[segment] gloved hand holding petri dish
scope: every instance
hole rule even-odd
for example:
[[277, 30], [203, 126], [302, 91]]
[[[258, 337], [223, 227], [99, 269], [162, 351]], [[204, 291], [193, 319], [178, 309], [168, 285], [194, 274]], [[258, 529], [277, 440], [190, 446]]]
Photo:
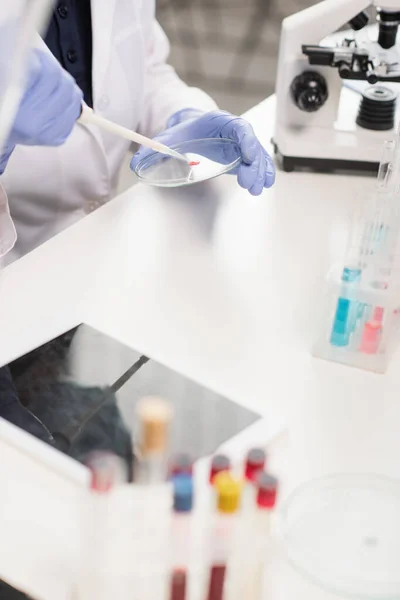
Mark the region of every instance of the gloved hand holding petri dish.
[[222, 111], [199, 113], [196, 117], [191, 110], [190, 117], [180, 121], [179, 114], [173, 115], [169, 122], [172, 126], [159, 135], [155, 139], [184, 155], [189, 160], [188, 164], [142, 147], [132, 158], [131, 168], [143, 182], [162, 187], [177, 187], [211, 179], [225, 173], [236, 175], [240, 186], [255, 196], [261, 194], [264, 188], [271, 187], [275, 180], [275, 170], [272, 159], [258, 140], [250, 124], [243, 119]]

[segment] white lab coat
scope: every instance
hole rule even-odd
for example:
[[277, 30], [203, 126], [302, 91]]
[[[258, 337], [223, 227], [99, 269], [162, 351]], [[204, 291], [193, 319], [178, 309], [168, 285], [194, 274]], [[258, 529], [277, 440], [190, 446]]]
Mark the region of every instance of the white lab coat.
[[12, 220], [10, 214], [7, 196], [0, 182], [0, 269], [3, 264], [4, 258], [13, 248], [15, 244], [17, 236], [16, 235], [16, 230]]
[[[164, 128], [169, 117], [178, 110], [189, 107], [211, 110], [215, 108], [214, 102], [201, 90], [187, 87], [166, 62], [169, 52], [168, 40], [155, 19], [155, 0], [92, 0], [93, 60], [93, 85], [94, 111], [124, 126], [152, 136]], [[40, 147], [19, 147], [14, 151], [2, 180], [9, 199], [11, 213], [17, 230], [18, 241], [8, 256], [8, 263], [23, 255], [112, 198], [115, 192], [120, 166], [129, 148], [129, 142], [99, 130], [93, 126], [85, 126], [78, 124], [64, 145], [56, 148]]]

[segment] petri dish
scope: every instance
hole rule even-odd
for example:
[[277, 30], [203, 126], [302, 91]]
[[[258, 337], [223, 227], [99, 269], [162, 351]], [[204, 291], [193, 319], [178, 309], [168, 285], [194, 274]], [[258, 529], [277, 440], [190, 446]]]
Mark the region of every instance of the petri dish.
[[209, 180], [226, 173], [234, 172], [241, 161], [240, 149], [237, 143], [232, 140], [223, 138], [209, 138], [186, 141], [179, 144], [171, 145], [171, 149], [175, 150], [185, 156], [189, 162], [199, 162], [196, 166], [191, 166], [178, 159], [161, 154], [157, 152], [152, 152], [143, 158], [136, 167], [135, 173], [142, 182], [150, 185], [162, 187], [174, 187], [187, 186], [199, 182]]
[[304, 485], [294, 492], [283, 505], [279, 513], [280, 530], [289, 562], [299, 571], [327, 590], [352, 598], [375, 600], [398, 600], [400, 596], [400, 482], [385, 477], [362, 475], [336, 475], [313, 481]]

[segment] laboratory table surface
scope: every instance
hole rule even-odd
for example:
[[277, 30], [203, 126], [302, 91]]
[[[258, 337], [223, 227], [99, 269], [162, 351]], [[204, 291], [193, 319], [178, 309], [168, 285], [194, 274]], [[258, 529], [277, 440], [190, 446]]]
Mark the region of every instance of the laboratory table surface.
[[[232, 176], [182, 189], [163, 190], [137, 185], [0, 273], [0, 326], [2, 333], [0, 364], [6, 364], [83, 322], [148, 357], [263, 417], [266, 443], [274, 432], [287, 431], [270, 443], [271, 466], [282, 481], [281, 494], [283, 498], [301, 482], [329, 473], [371, 472], [399, 478], [400, 368], [397, 354], [385, 375], [377, 375], [312, 358], [311, 350], [318, 328], [318, 316], [327, 271], [342, 257], [354, 200], [369, 180], [353, 176], [278, 172], [276, 186], [255, 199], [239, 188]], [[270, 594], [274, 598], [287, 598], [290, 593], [324, 600], [330, 596], [284, 567], [276, 569]], [[274, 119], [275, 100], [273, 96], [246, 114], [262, 142], [269, 148]], [[247, 436], [241, 437], [235, 448], [248, 447], [256, 438], [252, 425]]]

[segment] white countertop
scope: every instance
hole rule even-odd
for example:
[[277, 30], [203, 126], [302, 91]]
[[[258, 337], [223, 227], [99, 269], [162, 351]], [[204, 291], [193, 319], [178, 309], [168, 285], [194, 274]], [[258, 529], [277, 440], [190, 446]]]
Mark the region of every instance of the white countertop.
[[[0, 365], [80, 322], [84, 321], [189, 377], [270, 418], [281, 416], [293, 401], [296, 406], [312, 397], [341, 396], [365, 395], [365, 399], [396, 394], [400, 375], [395, 360], [386, 376], [377, 376], [313, 359], [310, 352], [314, 337], [324, 278], [331, 265], [341, 257], [346, 240], [346, 231], [354, 196], [367, 179], [334, 175], [278, 172], [276, 186], [257, 199], [240, 189], [232, 176], [187, 188], [164, 190], [137, 185], [1, 273], [0, 322], [3, 343], [0, 352]], [[248, 116], [264, 144], [269, 145], [274, 117], [274, 97], [249, 111]]]
[[[368, 180], [347, 176], [278, 172], [276, 186], [255, 199], [238, 187], [232, 176], [180, 190], [160, 190], [138, 185], [2, 272], [0, 278], [0, 329], [2, 333], [0, 356], [1, 365], [81, 322], [85, 322], [265, 417], [269, 427], [288, 426], [288, 433], [274, 445], [272, 465], [283, 482], [284, 495], [302, 481], [332, 472], [374, 472], [400, 478], [400, 401], [400, 373], [398, 355], [384, 377], [312, 358], [311, 349], [324, 278], [330, 266], [341, 257], [345, 243], [348, 220], [356, 193]], [[247, 116], [265, 145], [269, 145], [274, 117], [274, 97], [251, 110]], [[274, 598], [288, 598], [290, 582], [284, 575], [285, 586], [276, 588]], [[312, 592], [320, 599], [329, 597], [318, 591]]]

